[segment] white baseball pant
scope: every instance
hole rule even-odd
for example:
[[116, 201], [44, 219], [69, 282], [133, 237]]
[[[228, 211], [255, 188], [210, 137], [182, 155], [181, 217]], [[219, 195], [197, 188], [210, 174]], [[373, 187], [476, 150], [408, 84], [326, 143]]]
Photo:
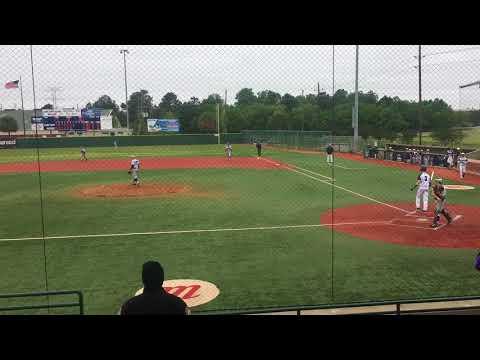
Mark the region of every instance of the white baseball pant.
[[[427, 211], [428, 209], [428, 204], [429, 190], [427, 189], [420, 189], [420, 187], [417, 191], [416, 198], [416, 208], [418, 209], [422, 208], [423, 211]], [[420, 206], [423, 205], [422, 207]]]

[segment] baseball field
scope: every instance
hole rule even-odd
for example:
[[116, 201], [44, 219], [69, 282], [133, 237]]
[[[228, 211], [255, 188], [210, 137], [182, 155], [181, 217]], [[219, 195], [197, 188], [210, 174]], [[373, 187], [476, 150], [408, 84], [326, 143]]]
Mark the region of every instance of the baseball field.
[[[261, 308], [480, 294], [480, 273], [473, 268], [474, 257], [480, 247], [480, 177], [468, 176], [460, 182], [455, 171], [435, 169], [448, 185], [458, 184], [469, 185], [468, 190], [448, 190], [448, 208], [456, 221], [431, 229], [434, 202], [430, 198], [429, 213], [415, 212], [415, 192], [409, 191], [416, 179], [418, 168], [410, 165], [370, 160], [352, 154], [337, 154], [333, 168], [327, 164], [323, 153], [294, 152], [265, 147], [261, 158], [257, 158], [254, 145], [233, 145], [233, 159], [225, 159], [223, 145], [149, 146], [87, 149], [88, 161], [80, 161], [80, 149], [0, 149], [0, 274], [2, 294], [51, 290], [80, 290], [84, 293], [86, 314], [115, 314], [122, 303], [141, 288], [141, 265], [148, 260], [159, 260], [164, 267], [166, 279], [197, 279], [215, 284], [220, 292], [213, 300], [193, 308], [193, 312]], [[141, 161], [140, 186], [130, 185], [129, 167], [132, 155]]]

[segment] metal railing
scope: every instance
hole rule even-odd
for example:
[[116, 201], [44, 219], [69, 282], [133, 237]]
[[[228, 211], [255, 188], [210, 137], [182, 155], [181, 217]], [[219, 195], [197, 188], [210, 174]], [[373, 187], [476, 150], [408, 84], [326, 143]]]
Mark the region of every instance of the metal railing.
[[83, 293], [80, 291], [52, 291], [48, 292], [25, 293], [7, 294], [0, 294], [0, 299], [24, 298], [37, 297], [47, 296], [72, 295], [78, 295], [78, 302], [52, 304], [28, 305], [16, 306], [4, 307], [0, 307], [0, 314], [3, 312], [19, 311], [24, 310], [53, 309], [51, 308], [65, 308], [78, 307], [80, 316], [84, 314], [84, 306]]
[[414, 309], [402, 310], [401, 306], [404, 305], [459, 301], [480, 300], [480, 296], [443, 297], [419, 299], [411, 299], [391, 301], [363, 302], [354, 303], [301, 306], [272, 307], [268, 308], [257, 308], [237, 310], [203, 311], [192, 312], [193, 314], [200, 315], [242, 315], [271, 314], [285, 312], [296, 312], [297, 316], [302, 315], [301, 311], [316, 310], [328, 310], [366, 307], [389, 306], [387, 305], [395, 306], [395, 310], [383, 310], [362, 312], [362, 314], [379, 315], [391, 315], [414, 314], [452, 311], [471, 310], [480, 310], [480, 305], [472, 306], [440, 307], [436, 308]]

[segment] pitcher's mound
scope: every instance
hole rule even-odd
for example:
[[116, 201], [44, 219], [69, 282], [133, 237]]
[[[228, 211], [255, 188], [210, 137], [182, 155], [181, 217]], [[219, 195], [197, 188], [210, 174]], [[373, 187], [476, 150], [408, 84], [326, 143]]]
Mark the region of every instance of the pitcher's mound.
[[91, 198], [124, 198], [159, 197], [165, 197], [182, 195], [197, 196], [208, 196], [209, 192], [203, 192], [193, 191], [192, 187], [187, 185], [173, 184], [147, 183], [141, 183], [140, 185], [124, 184], [111, 184], [83, 187], [75, 189], [74, 194], [77, 196]]

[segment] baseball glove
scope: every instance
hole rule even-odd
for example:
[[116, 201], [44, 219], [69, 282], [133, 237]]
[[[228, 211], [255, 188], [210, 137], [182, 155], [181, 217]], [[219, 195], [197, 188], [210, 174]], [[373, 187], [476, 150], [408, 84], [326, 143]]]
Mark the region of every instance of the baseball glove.
[[128, 170], [128, 174], [131, 174], [131, 170]]

